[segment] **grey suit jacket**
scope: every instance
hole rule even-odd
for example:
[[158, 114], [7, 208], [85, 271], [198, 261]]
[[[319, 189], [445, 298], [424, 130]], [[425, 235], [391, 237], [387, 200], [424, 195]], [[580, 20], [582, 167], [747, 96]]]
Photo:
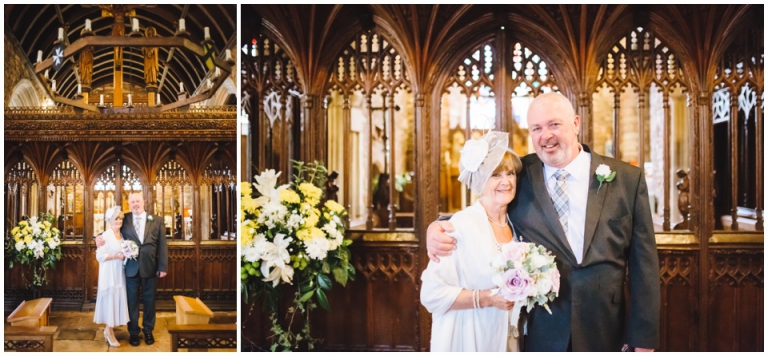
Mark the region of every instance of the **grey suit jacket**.
[[156, 276], [156, 272], [167, 272], [167, 264], [168, 254], [166, 238], [163, 223], [161, 218], [157, 216], [153, 216], [153, 221], [147, 219], [144, 234], [144, 241], [142, 244], [133, 225], [133, 213], [125, 214], [124, 222], [121, 228], [121, 233], [123, 237], [133, 241], [140, 246], [138, 261], [129, 259], [125, 266], [126, 276], [133, 277], [138, 274], [143, 278], [149, 278]]
[[[561, 276], [559, 296], [550, 304], [552, 315], [539, 306], [528, 313], [528, 335], [525, 340], [525, 351], [565, 351], [571, 341], [573, 351], [619, 351], [624, 343], [634, 347], [657, 348], [659, 343], [660, 298], [659, 264], [645, 177], [640, 169], [615, 159], [591, 153], [591, 166], [583, 251], [571, 251], [544, 182], [543, 164], [535, 153], [522, 158], [523, 170], [518, 179], [517, 196], [509, 206], [508, 214], [523, 240], [542, 245], [554, 253]], [[614, 181], [604, 182], [598, 193], [599, 183], [594, 173], [599, 164], [607, 164], [616, 174]], [[629, 283], [629, 301], [625, 300], [625, 281]], [[574, 253], [583, 254], [582, 264], [577, 263]]]

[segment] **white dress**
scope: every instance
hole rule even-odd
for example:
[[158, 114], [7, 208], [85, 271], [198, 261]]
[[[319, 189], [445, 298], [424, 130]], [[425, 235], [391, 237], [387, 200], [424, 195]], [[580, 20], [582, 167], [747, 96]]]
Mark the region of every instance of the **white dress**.
[[479, 202], [457, 213], [450, 220], [456, 232], [447, 235], [457, 239], [457, 249], [449, 256], [441, 258], [441, 262], [437, 263], [430, 261], [427, 268], [422, 275], [421, 302], [432, 315], [431, 351], [495, 352], [518, 351], [518, 344], [509, 327], [509, 311], [504, 311], [494, 307], [489, 307], [477, 309], [449, 310], [462, 289], [473, 290], [486, 290], [496, 288], [491, 279], [493, 274], [491, 262], [499, 252], [496, 248], [496, 241], [484, 208]]
[[105, 230], [102, 235], [105, 244], [97, 249], [96, 253], [96, 257], [99, 262], [99, 267], [98, 290], [94, 316], [94, 323], [99, 324], [105, 324], [109, 327], [113, 327], [121, 325], [126, 325], [129, 320], [126, 289], [126, 284], [123, 261], [118, 259], [107, 261], [106, 260], [108, 254], [116, 254], [121, 252], [121, 246], [112, 230]]

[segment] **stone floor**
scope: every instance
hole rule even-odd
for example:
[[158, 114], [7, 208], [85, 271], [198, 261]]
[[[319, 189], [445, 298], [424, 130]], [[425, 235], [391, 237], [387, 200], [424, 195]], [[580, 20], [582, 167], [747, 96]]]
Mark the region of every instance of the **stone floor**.
[[[103, 332], [105, 325], [93, 323], [93, 312], [67, 311], [53, 311], [49, 320], [50, 325], [59, 327], [54, 337], [54, 352], [140, 352], [144, 351], [153, 352], [166, 352], [171, 351], [171, 336], [167, 331], [168, 325], [174, 325], [176, 321], [175, 312], [157, 312], [155, 328], [153, 333], [155, 340], [154, 345], [146, 345], [142, 339], [138, 347], [131, 346], [128, 342], [129, 336], [126, 325], [115, 328], [115, 333], [120, 344], [120, 347], [110, 347], [105, 340]], [[210, 324], [237, 323], [237, 312], [215, 312], [214, 317], [210, 320]], [[235, 351], [237, 350], [212, 349], [208, 351]], [[9, 313], [5, 311], [4, 320], [6, 320]], [[11, 325], [5, 321], [6, 326]]]

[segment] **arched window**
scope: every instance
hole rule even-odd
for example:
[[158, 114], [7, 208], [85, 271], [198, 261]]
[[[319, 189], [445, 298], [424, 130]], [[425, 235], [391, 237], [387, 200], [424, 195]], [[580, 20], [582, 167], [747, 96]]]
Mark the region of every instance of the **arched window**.
[[82, 239], [84, 231], [84, 209], [83, 205], [84, 197], [84, 183], [81, 174], [69, 159], [63, 161], [54, 168], [48, 180], [47, 193], [46, 195], [48, 211], [54, 215], [56, 219], [58, 228], [62, 233], [62, 240]]
[[643, 28], [637, 28], [619, 40], [609, 51], [600, 67], [593, 97], [593, 149], [598, 153], [615, 157], [644, 169], [647, 181], [656, 231], [670, 231], [675, 224], [680, 229], [688, 229], [687, 205], [684, 210], [671, 208], [672, 202], [677, 202], [682, 191], [675, 188], [672, 177], [676, 175], [687, 182], [687, 173], [691, 164], [688, 110], [687, 79], [679, 66], [676, 54], [651, 31]]
[[165, 226], [167, 239], [175, 241], [192, 240], [192, 235], [193, 203], [193, 191], [188, 174], [184, 168], [174, 160], [171, 160], [158, 170], [155, 178], [154, 187], [154, 213], [162, 217]]
[[[241, 59], [242, 71], [243, 108], [248, 116], [250, 134], [249, 147], [246, 153], [252, 157], [246, 161], [253, 162], [258, 171], [270, 168], [283, 172], [279, 179], [284, 183], [291, 177], [290, 159], [295, 157], [298, 142], [299, 126], [294, 124], [299, 122], [300, 108], [299, 100], [300, 88], [293, 63], [285, 52], [274, 41], [263, 35], [258, 35], [242, 46], [242, 55]], [[250, 179], [259, 172], [250, 172]], [[245, 170], [252, 169], [250, 163]]]
[[22, 160], [12, 167], [5, 175], [5, 201], [6, 223], [6, 230], [9, 230], [24, 218], [29, 218], [38, 214], [38, 192], [39, 182], [37, 176], [34, 171], [27, 162]]
[[[477, 197], [458, 180], [460, 153], [465, 141], [470, 137], [477, 138], [489, 130], [507, 126], [510, 133], [510, 146], [520, 157], [533, 151], [528, 134], [526, 114], [531, 101], [540, 94], [559, 90], [547, 64], [542, 58], [519, 42], [511, 42], [507, 44], [511, 49], [507, 58], [499, 58], [496, 40], [492, 39], [468, 52], [463, 56], [446, 83], [441, 100], [441, 143], [440, 212], [456, 212], [473, 203]], [[506, 110], [497, 106], [504, 103], [496, 101], [496, 93], [504, 86], [510, 88], [506, 92], [511, 93], [508, 104], [514, 123], [504, 117], [498, 118], [498, 112]], [[502, 64], [508, 76], [502, 80], [494, 77]]]
[[341, 172], [337, 182], [342, 188], [338, 198], [349, 211], [351, 229], [361, 229], [413, 227], [413, 178], [414, 152], [413, 95], [410, 91], [410, 83], [403, 59], [397, 51], [385, 38], [373, 31], [368, 31], [360, 34], [343, 49], [336, 59], [334, 69], [329, 79], [329, 95], [326, 99], [326, 111], [328, 119], [328, 169]]
[[104, 218], [104, 214], [108, 208], [115, 205], [118, 201], [117, 196], [120, 195], [122, 211], [126, 212], [130, 210], [128, 200], [130, 193], [143, 193], [143, 188], [138, 176], [127, 165], [116, 163], [107, 168], [97, 178], [93, 188], [94, 206], [94, 236], [107, 228]]
[[[204, 186], [200, 193], [205, 197], [203, 200], [203, 209], [211, 209], [208, 211], [203, 211], [201, 215], [209, 217], [209, 221], [203, 221], [203, 240], [236, 240], [236, 232], [237, 206], [236, 175], [228, 166], [220, 162], [215, 162], [210, 164], [203, 174], [203, 182]], [[206, 205], [206, 201], [211, 203]]]
[[763, 32], [750, 29], [729, 47], [716, 69], [712, 83], [714, 88], [712, 103], [715, 185], [715, 230], [752, 230], [763, 231], [763, 169], [764, 163], [762, 142], [764, 139], [763, 112], [764, 89], [763, 85], [764, 65]]

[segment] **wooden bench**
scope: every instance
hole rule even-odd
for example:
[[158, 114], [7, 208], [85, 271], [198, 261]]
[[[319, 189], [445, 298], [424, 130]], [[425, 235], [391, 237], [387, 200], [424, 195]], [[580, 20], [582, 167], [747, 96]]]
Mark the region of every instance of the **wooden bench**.
[[52, 298], [42, 298], [28, 301], [24, 301], [8, 316], [7, 321], [13, 326], [38, 327], [49, 325], [49, 320]]
[[40, 326], [36, 327], [18, 326], [6, 326], [4, 332], [4, 350], [20, 352], [24, 351], [35, 352], [53, 352], [53, 338], [58, 328], [57, 326]]
[[176, 303], [176, 323], [179, 325], [202, 324], [208, 324], [210, 319], [215, 314], [198, 298], [192, 298], [179, 295], [175, 295], [174, 299]]
[[219, 349], [232, 349], [237, 350], [237, 324], [196, 324], [194, 325], [168, 325], [168, 331], [172, 336], [171, 345], [171, 352], [178, 352], [179, 348], [186, 349], [191, 352], [198, 351], [207, 351], [212, 348]]

